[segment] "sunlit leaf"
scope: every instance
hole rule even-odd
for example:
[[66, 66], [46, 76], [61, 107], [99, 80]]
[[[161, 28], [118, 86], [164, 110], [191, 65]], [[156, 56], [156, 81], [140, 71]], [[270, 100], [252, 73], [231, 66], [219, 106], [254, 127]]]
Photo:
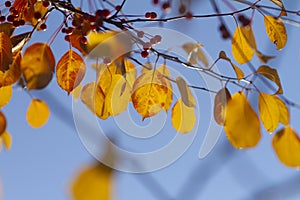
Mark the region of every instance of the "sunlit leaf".
[[282, 1], [283, 0], [269, 0], [278, 6], [282, 9], [280, 15], [279, 13], [279, 17], [283, 16], [287, 16], [286, 10]]
[[169, 89], [166, 80], [160, 72], [156, 70], [153, 70], [143, 74], [139, 77], [136, 80], [133, 87], [132, 100], [134, 107], [138, 113], [142, 115], [143, 119], [149, 117], [156, 115], [159, 111], [167, 107], [169, 107], [172, 100], [168, 100], [169, 94]]
[[81, 32], [78, 32], [78, 30], [75, 30], [70, 36], [69, 34], [70, 43], [72, 46], [73, 47], [80, 51], [83, 55], [87, 55], [87, 45], [81, 42], [82, 34]]
[[288, 109], [286, 105], [281, 99], [276, 96], [273, 97], [275, 98], [279, 111], [280, 114], [279, 118], [279, 122], [283, 124], [284, 125], [288, 125], [290, 122], [290, 114]]
[[227, 137], [232, 145], [236, 148], [250, 148], [256, 146], [259, 141], [261, 137], [260, 128], [260, 124], [259, 119], [257, 115], [249, 103], [246, 97], [243, 92], [236, 92], [228, 102], [226, 106], [225, 115], [225, 124], [224, 129]]
[[177, 78], [176, 79], [176, 83], [179, 89], [181, 96], [181, 98], [184, 104], [189, 107], [193, 107], [196, 106], [195, 100], [187, 84], [183, 78], [179, 77]]
[[217, 123], [222, 126], [224, 125], [225, 117], [225, 109], [227, 102], [231, 99], [231, 95], [227, 88], [223, 88], [219, 91], [218, 92], [215, 97], [214, 104], [214, 118]]
[[35, 43], [30, 46], [26, 49], [23, 57], [21, 61], [21, 70], [27, 84], [27, 88], [30, 89], [41, 89], [47, 86], [51, 80], [54, 70], [55, 65], [55, 61], [54, 56], [49, 46], [45, 43]]
[[81, 94], [82, 86], [80, 83], [76, 88], [74, 88], [72, 92], [71, 93], [71, 94], [75, 100], [78, 100]]
[[28, 124], [34, 128], [38, 128], [44, 125], [48, 120], [50, 115], [50, 111], [47, 104], [43, 101], [38, 99], [32, 99], [32, 100], [27, 110], [26, 117]]
[[21, 73], [20, 65], [21, 59], [21, 55], [22, 54], [18, 53], [13, 57], [13, 61], [9, 68], [9, 69], [4, 72], [0, 71], [0, 87], [7, 86], [11, 85], [15, 83], [20, 79]]
[[291, 167], [295, 167], [299, 168], [300, 166], [300, 154], [297, 152], [300, 152], [300, 140], [296, 132], [289, 126], [287, 126], [276, 133], [273, 138], [272, 143], [274, 149], [278, 158], [281, 162], [287, 166]]
[[249, 42], [247, 38], [244, 34], [244, 32], [247, 32], [247, 27], [237, 27], [233, 35], [232, 42], [232, 54], [234, 58], [239, 64], [243, 64], [250, 61], [253, 57], [254, 53], [253, 47], [249, 44]]
[[112, 170], [102, 164], [97, 164], [88, 167], [82, 170], [77, 176], [72, 184], [71, 189], [72, 196], [74, 200], [108, 200], [112, 199]]
[[6, 118], [4, 114], [0, 111], [0, 136], [3, 134], [6, 129], [7, 124], [6, 123]]
[[168, 111], [171, 105], [173, 98], [173, 90], [172, 85], [170, 79], [170, 72], [167, 66], [166, 65], [163, 65], [159, 66], [156, 70], [162, 74], [163, 75], [162, 78], [163, 78], [168, 89], [166, 96], [166, 100], [165, 100], [166, 102], [164, 106], [163, 107], [164, 111]]
[[277, 102], [276, 97], [276, 96], [263, 93], [260, 93], [258, 99], [258, 103], [260, 115], [260, 117], [266, 130], [271, 133], [277, 128], [279, 123], [280, 113]]
[[11, 85], [8, 86], [0, 87], [0, 108], [4, 106], [9, 103], [10, 99], [11, 99], [13, 90]]
[[10, 150], [12, 143], [12, 138], [10, 134], [6, 131], [0, 136], [0, 142], [4, 141], [3, 142], [4, 146], [6, 150]]
[[255, 38], [252, 28], [252, 26], [248, 25], [247, 26], [243, 26], [242, 25], [241, 30], [243, 34], [243, 35], [248, 43], [254, 50], [257, 49], [256, 41]]
[[189, 107], [185, 105], [181, 98], [175, 103], [175, 104], [172, 109], [172, 115], [171, 119], [174, 129], [180, 133], [187, 133], [192, 131], [194, 127], [196, 122], [195, 109], [194, 107]]
[[264, 76], [265, 77], [270, 80], [274, 82], [278, 87], [278, 91], [277, 89], [276, 94], [282, 94], [283, 92], [280, 79], [276, 69], [274, 69], [268, 66], [264, 65], [263, 65], [261, 66], [260, 66], [256, 72], [257, 73]]
[[281, 20], [282, 19], [278, 19], [272, 16], [265, 16], [264, 19], [264, 23], [267, 34], [272, 43], [274, 43], [276, 46], [278, 50], [280, 50], [286, 45], [287, 39], [287, 35], [285, 26]]
[[9, 66], [12, 62], [13, 61], [12, 46], [10, 39], [4, 32], [0, 32], [0, 71], [4, 72], [9, 69]]
[[68, 94], [75, 88], [79, 85], [83, 78], [85, 74], [86, 70], [86, 66], [81, 56], [74, 51], [73, 50], [69, 50], [64, 54], [58, 62], [56, 69], [56, 76], [58, 84], [61, 88], [68, 92]]

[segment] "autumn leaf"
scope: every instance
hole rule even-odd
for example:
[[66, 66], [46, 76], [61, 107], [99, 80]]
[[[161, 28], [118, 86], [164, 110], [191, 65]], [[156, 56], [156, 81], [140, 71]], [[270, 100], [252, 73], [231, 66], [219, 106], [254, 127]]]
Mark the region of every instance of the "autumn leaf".
[[287, 16], [286, 10], [282, 1], [283, 0], [269, 0], [278, 6], [282, 9], [279, 15], [279, 17], [283, 16]]
[[0, 103], [0, 108], [8, 104], [12, 96], [12, 92], [13, 90], [11, 85], [8, 86], [0, 87], [0, 96], [1, 94]]
[[188, 54], [188, 58], [187, 59], [188, 63], [192, 64], [193, 65], [198, 63], [198, 61], [202, 62], [205, 66], [206, 67], [210, 66], [207, 58], [205, 54], [202, 49], [204, 47], [199, 43], [186, 43], [182, 45], [183, 50]]
[[0, 71], [0, 87], [7, 86], [11, 85], [15, 83], [20, 79], [21, 73], [20, 65], [21, 59], [21, 55], [22, 54], [18, 53], [13, 57], [13, 61], [9, 68], [9, 69], [4, 72]]
[[4, 72], [9, 69], [9, 66], [12, 62], [13, 61], [12, 46], [10, 39], [4, 32], [0, 32], [0, 71]]
[[71, 93], [71, 94], [75, 100], [78, 100], [79, 99], [81, 94], [82, 86], [80, 83], [76, 88], [74, 88], [72, 92]]
[[274, 69], [268, 66], [264, 65], [260, 66], [257, 70], [256, 73], [261, 75], [274, 82], [278, 87], [278, 89], [275, 94], [282, 94], [283, 92], [280, 79], [276, 69]]
[[287, 126], [276, 133], [273, 138], [272, 143], [274, 149], [278, 158], [281, 162], [287, 166], [291, 167], [295, 167], [299, 168], [300, 166], [300, 154], [297, 152], [300, 152], [300, 141], [299, 137], [295, 131], [289, 126]]
[[6, 36], [11, 37], [15, 29], [13, 25], [11, 24], [13, 23], [3, 22], [5, 23], [1, 23], [0, 26], [0, 33], [2, 32], [6, 34]]
[[94, 200], [98, 199], [105, 200], [110, 200], [112, 197], [112, 170], [108, 167], [104, 166], [104, 165], [99, 163], [95, 165], [89, 166], [82, 170], [81, 171], [75, 179], [71, 187], [71, 193], [74, 200]]
[[81, 56], [74, 51], [73, 50], [69, 50], [64, 54], [58, 62], [56, 69], [56, 76], [58, 84], [62, 89], [68, 92], [68, 94], [75, 88], [79, 85], [83, 78], [85, 74], [86, 70], [86, 66]]
[[0, 136], [5, 132], [7, 124], [6, 123], [6, 118], [4, 114], [0, 111]]
[[260, 128], [260, 124], [258, 116], [252, 108], [243, 92], [236, 92], [228, 102], [226, 106], [225, 113], [225, 122], [224, 129], [227, 137], [232, 145], [236, 148], [250, 148], [256, 146], [259, 141], [261, 137]]
[[221, 59], [225, 60], [230, 63], [230, 64], [235, 72], [236, 75], [239, 82], [243, 77], [244, 79], [244, 73], [238, 66], [233, 63], [229, 57], [227, 57], [226, 53], [224, 51], [220, 51], [219, 54], [219, 59]]
[[50, 111], [47, 104], [43, 101], [39, 99], [32, 99], [32, 100], [27, 110], [26, 117], [28, 124], [34, 128], [38, 128], [44, 125], [48, 120], [50, 115]]
[[214, 118], [217, 123], [222, 126], [224, 125], [225, 117], [225, 111], [227, 102], [231, 99], [231, 95], [227, 88], [225, 87], [218, 91], [218, 92], [215, 97], [214, 102]]
[[264, 19], [264, 23], [267, 34], [272, 43], [274, 43], [279, 51], [280, 50], [286, 45], [287, 40], [287, 36], [286, 29], [281, 19], [276, 18], [272, 16], [265, 16]]
[[[42, 17], [47, 13], [48, 9], [47, 7], [43, 6], [43, 2], [41, 1], [37, 1], [33, 4], [33, 11], [31, 14], [30, 10], [25, 17], [25, 21], [27, 21], [31, 22], [32, 26], [38, 25], [36, 24], [41, 21], [39, 20], [41, 19], [36, 19], [33, 14], [33, 13], [37, 13], [37, 12], [41, 14]], [[37, 27], [38, 30], [41, 30], [39, 29], [41, 28]], [[31, 5], [30, 7], [32, 7]]]
[[156, 70], [152, 70], [143, 74], [138, 78], [136, 80], [133, 87], [133, 92], [131, 97], [134, 107], [138, 113], [142, 115], [143, 119], [156, 115], [157, 113], [165, 107], [169, 107], [172, 101], [168, 99], [169, 95], [169, 89], [167, 83], [164, 78], [162, 74]]
[[179, 77], [177, 78], [176, 79], [176, 83], [180, 92], [181, 96], [181, 98], [184, 104], [189, 107], [193, 107], [196, 106], [195, 100], [187, 84], [183, 78]]
[[237, 27], [233, 35], [232, 42], [232, 54], [234, 58], [239, 64], [243, 64], [250, 61], [253, 57], [254, 53], [253, 47], [250, 45], [248, 40], [244, 33], [247, 32], [248, 27], [243, 27], [245, 26], [239, 27], [241, 26]]
[[1, 145], [3, 141], [4, 146], [6, 150], [10, 150], [12, 143], [12, 138], [10, 134], [6, 131], [0, 135], [0, 147], [3, 145]]
[[74, 30], [70, 36], [69, 34], [70, 45], [71, 43], [72, 47], [76, 48], [78, 50], [85, 56], [87, 55], [87, 45], [81, 42], [81, 38], [83, 37], [81, 31], [75, 30]]
[[284, 125], [288, 125], [290, 122], [290, 114], [288, 109], [286, 105], [281, 99], [276, 96], [273, 97], [275, 98], [279, 111], [280, 114], [279, 118], [279, 122], [283, 124]]
[[163, 76], [164, 81], [168, 89], [165, 100], [166, 102], [163, 107], [163, 108], [166, 113], [169, 109], [171, 105], [173, 98], [173, 90], [172, 85], [170, 79], [170, 72], [168, 68], [165, 64], [164, 64], [155, 69], [158, 71], [156, 72], [160, 72]]
[[280, 113], [278, 106], [278, 104], [276, 98], [275, 100], [276, 96], [267, 94], [265, 93], [260, 93], [258, 99], [258, 103], [260, 115], [260, 117], [266, 130], [270, 133], [271, 133], [277, 128], [279, 123]]
[[49, 46], [45, 43], [35, 43], [30, 46], [26, 49], [23, 57], [21, 61], [21, 70], [27, 84], [27, 88], [31, 90], [32, 89], [41, 89], [47, 86], [51, 80], [54, 70], [55, 65], [55, 61], [54, 56]]
[[175, 130], [182, 134], [187, 133], [192, 131], [194, 127], [196, 122], [195, 109], [194, 107], [190, 107], [186, 106], [182, 99], [180, 98], [175, 104], [172, 109], [172, 116], [171, 118], [172, 124]]

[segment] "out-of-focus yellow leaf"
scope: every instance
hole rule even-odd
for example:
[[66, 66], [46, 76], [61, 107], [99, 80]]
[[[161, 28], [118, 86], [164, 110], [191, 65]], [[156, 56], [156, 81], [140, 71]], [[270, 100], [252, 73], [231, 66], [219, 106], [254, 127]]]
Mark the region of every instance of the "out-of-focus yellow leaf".
[[196, 122], [196, 118], [194, 109], [196, 109], [194, 107], [190, 107], [186, 106], [181, 98], [175, 103], [175, 104], [172, 109], [172, 116], [171, 118], [172, 124], [175, 130], [183, 134], [186, 133], [190, 132], [192, 131], [194, 127]]
[[6, 131], [0, 136], [0, 140], [3, 140], [1, 141], [0, 142], [1, 143], [3, 141], [4, 146], [6, 150], [10, 150], [12, 143], [12, 138], [10, 134]]
[[290, 122], [290, 114], [288, 109], [286, 105], [281, 99], [276, 96], [274, 96], [275, 100], [276, 100], [277, 104], [280, 114], [279, 118], [279, 122], [283, 124], [284, 125], [288, 125]]
[[97, 164], [88, 167], [82, 170], [75, 179], [71, 187], [71, 192], [74, 200], [110, 200], [112, 197], [112, 170], [109, 168], [101, 164]]
[[109, 114], [105, 105], [105, 96], [100, 86], [95, 83], [96, 82], [92, 82], [87, 84], [83, 87], [83, 88], [81, 92], [81, 100], [95, 115], [104, 120], [105, 118], [106, 120], [109, 116]]
[[273, 138], [272, 143], [272, 144], [277, 156], [281, 162], [287, 166], [300, 168], [300, 154], [297, 152], [300, 152], [300, 140], [296, 132], [289, 126], [287, 126], [276, 133]]
[[181, 96], [181, 98], [184, 104], [189, 107], [193, 107], [196, 106], [195, 100], [189, 88], [188, 87], [188, 86], [183, 78], [179, 77], [177, 78], [176, 79], [176, 83], [179, 89]]
[[9, 103], [10, 100], [12, 96], [12, 92], [13, 90], [11, 85], [8, 86], [0, 87], [0, 108], [4, 106]]
[[169, 108], [172, 99], [167, 99], [170, 97], [168, 84], [163, 76], [158, 70], [152, 70], [139, 76], [136, 80], [133, 87], [133, 92], [131, 97], [134, 107], [138, 113], [142, 115], [143, 119], [149, 117], [156, 115], [161, 109]]
[[272, 43], [274, 43], [279, 51], [280, 50], [286, 45], [287, 39], [287, 35], [285, 26], [281, 20], [280, 18], [276, 18], [272, 16], [265, 16], [264, 19], [264, 23], [267, 34]]
[[258, 99], [258, 103], [260, 115], [260, 117], [266, 130], [271, 133], [277, 128], [279, 123], [280, 113], [278, 106], [277, 99], [276, 101], [276, 96], [263, 93], [260, 93]]
[[236, 92], [228, 102], [225, 108], [225, 122], [224, 129], [227, 137], [232, 145], [236, 148], [250, 148], [256, 146], [259, 141], [261, 137], [260, 128], [260, 124], [258, 116], [252, 108], [243, 92]]
[[81, 56], [74, 51], [70, 50], [64, 54], [58, 62], [56, 69], [56, 76], [58, 84], [61, 88], [68, 92], [68, 94], [75, 88], [79, 85], [83, 78], [85, 74], [86, 70], [86, 66]]
[[257, 49], [255, 37], [252, 29], [252, 26], [248, 25], [247, 26], [243, 26], [242, 25], [241, 30], [245, 38], [248, 43], [252, 48], [252, 49], [256, 50]]
[[126, 80], [129, 84], [132, 89], [134, 83], [136, 79], [136, 68], [134, 64], [130, 61], [128, 60], [124, 60], [124, 62], [126, 73]]
[[43, 101], [38, 99], [32, 99], [32, 100], [27, 110], [26, 117], [28, 124], [34, 128], [38, 128], [44, 125], [48, 120], [50, 115], [50, 111], [47, 104]]
[[76, 88], [74, 88], [72, 92], [71, 93], [71, 94], [75, 100], [78, 100], [81, 94], [82, 86], [80, 83]]
[[0, 136], [5, 132], [7, 124], [6, 123], [6, 118], [4, 114], [0, 111]]
[[247, 38], [244, 34], [244, 32], [247, 32], [247, 27], [237, 27], [233, 35], [232, 42], [232, 54], [234, 58], [239, 64], [243, 64], [250, 61], [253, 57], [254, 53], [253, 47], [249, 44], [249, 42]]
[[231, 99], [231, 95], [227, 88], [225, 87], [218, 91], [218, 92], [215, 97], [214, 104], [214, 118], [217, 123], [222, 126], [224, 125], [225, 117], [225, 109], [227, 102]]
[[27, 48], [21, 61], [21, 70], [25, 79], [27, 86], [28, 89], [41, 89], [47, 86], [51, 80], [54, 70], [55, 65], [55, 61], [54, 56], [49, 46], [45, 43], [35, 43]]
[[282, 9], [280, 15], [279, 13], [279, 17], [283, 16], [287, 16], [286, 10], [282, 1], [283, 0], [269, 0], [278, 6]]
[[280, 79], [276, 69], [274, 69], [268, 66], [264, 65], [263, 65], [261, 66], [260, 66], [256, 72], [257, 73], [262, 75], [272, 81], [278, 86], [278, 90], [277, 90], [276, 94], [282, 94], [283, 92]]
[[10, 39], [4, 32], [0, 32], [0, 71], [4, 72], [9, 69], [9, 67], [13, 60], [12, 47], [12, 45]]
[[265, 55], [259, 51], [257, 49], [256, 54], [257, 56], [260, 61], [265, 64], [266, 63], [270, 60], [275, 58], [275, 56], [269, 56]]

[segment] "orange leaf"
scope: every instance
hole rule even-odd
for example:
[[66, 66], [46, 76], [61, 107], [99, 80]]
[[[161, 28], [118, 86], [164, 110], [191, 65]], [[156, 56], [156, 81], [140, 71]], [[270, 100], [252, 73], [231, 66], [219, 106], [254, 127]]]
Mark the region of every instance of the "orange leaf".
[[276, 46], [278, 50], [280, 50], [286, 45], [287, 39], [287, 35], [285, 26], [281, 20], [272, 16], [265, 16], [264, 19], [264, 23], [267, 34], [272, 43], [274, 43]]
[[172, 119], [172, 124], [175, 130], [181, 133], [187, 133], [192, 131], [194, 127], [196, 122], [196, 118], [194, 109], [196, 109], [194, 107], [190, 107], [186, 106], [181, 98], [175, 103], [175, 104], [172, 109], [172, 116], [171, 121]]
[[277, 90], [276, 94], [282, 94], [283, 92], [280, 79], [276, 69], [274, 69], [268, 66], [264, 65], [262, 66], [260, 66], [256, 72], [257, 73], [264, 76], [265, 77], [270, 80], [274, 82], [278, 86], [278, 90]]
[[288, 126], [276, 133], [273, 138], [272, 143], [274, 149], [278, 158], [281, 162], [287, 166], [300, 168], [300, 154], [297, 152], [300, 152], [300, 140], [296, 132], [289, 126]]
[[12, 62], [13, 61], [12, 46], [10, 39], [4, 32], [0, 32], [0, 71], [4, 72], [5, 71], [9, 69], [9, 66]]
[[53, 54], [50, 47], [45, 43], [35, 43], [30, 46], [26, 49], [23, 57], [21, 61], [21, 70], [27, 84], [27, 88], [30, 89], [41, 89], [47, 86], [51, 80], [54, 71], [55, 63], [54, 55]]
[[0, 111], [0, 136], [5, 132], [6, 128], [6, 119], [4, 114]]
[[75, 88], [77, 87], [82, 80], [84, 76], [86, 71], [86, 67], [82, 57], [72, 50], [70, 50], [64, 54], [58, 62], [56, 69], [56, 76], [58, 84], [61, 88], [68, 92], [68, 94]]
[[260, 128], [260, 124], [258, 116], [252, 108], [248, 101], [243, 92], [239, 92], [234, 94], [228, 102], [226, 106], [225, 115], [225, 123], [224, 128], [226, 135], [228, 139], [235, 148], [250, 148], [256, 146], [259, 141], [261, 137]]
[[38, 99], [32, 99], [32, 100], [27, 110], [26, 117], [28, 124], [34, 128], [38, 128], [44, 125], [48, 120], [50, 115], [50, 111], [47, 104], [43, 101]]
[[226, 87], [224, 88], [223, 88], [219, 91], [218, 92], [215, 97], [214, 104], [214, 118], [217, 123], [222, 126], [224, 125], [225, 117], [225, 108], [227, 103], [231, 98], [231, 97], [230, 93]]
[[12, 96], [12, 86], [10, 85], [8, 86], [0, 87], [0, 97], [1, 95], [0, 102], [0, 108], [8, 104]]
[[20, 65], [21, 59], [21, 55], [22, 54], [18, 53], [14, 56], [12, 64], [10, 65], [9, 69], [4, 72], [0, 71], [0, 87], [11, 85], [18, 81], [20, 79], [21, 73]]

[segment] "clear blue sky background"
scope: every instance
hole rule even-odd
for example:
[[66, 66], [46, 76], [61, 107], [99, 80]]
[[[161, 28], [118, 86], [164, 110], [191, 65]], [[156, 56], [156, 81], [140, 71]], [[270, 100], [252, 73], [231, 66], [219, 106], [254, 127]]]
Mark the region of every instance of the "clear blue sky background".
[[[146, 200], [167, 199], [290, 199], [300, 199], [300, 176], [298, 171], [283, 166], [277, 159], [272, 149], [271, 144], [272, 135], [264, 132], [262, 140], [256, 148], [249, 150], [236, 150], [232, 148], [223, 133], [216, 147], [203, 161], [198, 159], [199, 148], [203, 140], [205, 131], [201, 131], [201, 126], [194, 142], [181, 158], [168, 167], [152, 173], [144, 174], [133, 174], [116, 172], [114, 177], [116, 182], [115, 199], [121, 200], [142, 199]], [[4, 191], [3, 200], [29, 199], [34, 200], [60, 200], [69, 199], [68, 191], [72, 178], [81, 167], [94, 161], [92, 157], [86, 150], [77, 135], [72, 116], [72, 99], [58, 87], [54, 78], [50, 85], [43, 91], [33, 92], [34, 96], [44, 99], [49, 105], [52, 112], [48, 123], [40, 129], [33, 129], [27, 125], [25, 114], [31, 98], [23, 91], [16, 89], [10, 104], [3, 109], [8, 121], [8, 130], [13, 136], [13, 148], [8, 152], [2, 151], [0, 157], [0, 178]], [[264, 32], [263, 18], [256, 12], [253, 25], [258, 46], [261, 51], [271, 55], [279, 55], [269, 63], [278, 70], [283, 84], [285, 95], [291, 99], [300, 103], [300, 95], [298, 91], [299, 79], [299, 27], [287, 25], [288, 33], [288, 44], [281, 52], [277, 52]], [[223, 42], [217, 29], [218, 23], [216, 19], [202, 19], [190, 21], [183, 20], [170, 23], [164, 26], [184, 33], [203, 44], [210, 55], [215, 58], [220, 50], [224, 50], [230, 55], [230, 41]], [[173, 136], [172, 128], [167, 121], [166, 131], [161, 132], [158, 137], [147, 140], [140, 140], [132, 138], [122, 133], [111, 121], [105, 122], [105, 127], [115, 135], [122, 147], [140, 152], [164, 146]], [[140, 1], [128, 0], [124, 12], [129, 14], [144, 13], [149, 10], [159, 10], [151, 7], [150, 0]], [[207, 93], [197, 90], [201, 122], [204, 126], [210, 120], [205, 117], [210, 115], [206, 107]], [[192, 12], [199, 14], [210, 13], [212, 10], [208, 1], [193, 1]], [[59, 36], [52, 46], [57, 60], [67, 49], [67, 45]], [[291, 109], [291, 123], [296, 130], [300, 132], [299, 120], [300, 116], [299, 110]], [[63, 19], [57, 12], [47, 22], [50, 32], [58, 27], [58, 20]], [[285, 4], [288, 9], [300, 10], [298, 1], [286, 0]], [[41, 41], [47, 41], [49, 34], [45, 32], [35, 34], [34, 37]], [[228, 16], [228, 25], [234, 28], [234, 21]], [[158, 26], [154, 22], [146, 26]], [[221, 10], [229, 10], [223, 6]], [[197, 84], [197, 79], [191, 81]], [[256, 58], [253, 62], [258, 65]], [[222, 65], [218, 65], [219, 69], [223, 67]], [[267, 4], [269, 0], [263, 0]], [[268, 197], [259, 196], [263, 194]], [[225, 71], [229, 68], [224, 67]]]

